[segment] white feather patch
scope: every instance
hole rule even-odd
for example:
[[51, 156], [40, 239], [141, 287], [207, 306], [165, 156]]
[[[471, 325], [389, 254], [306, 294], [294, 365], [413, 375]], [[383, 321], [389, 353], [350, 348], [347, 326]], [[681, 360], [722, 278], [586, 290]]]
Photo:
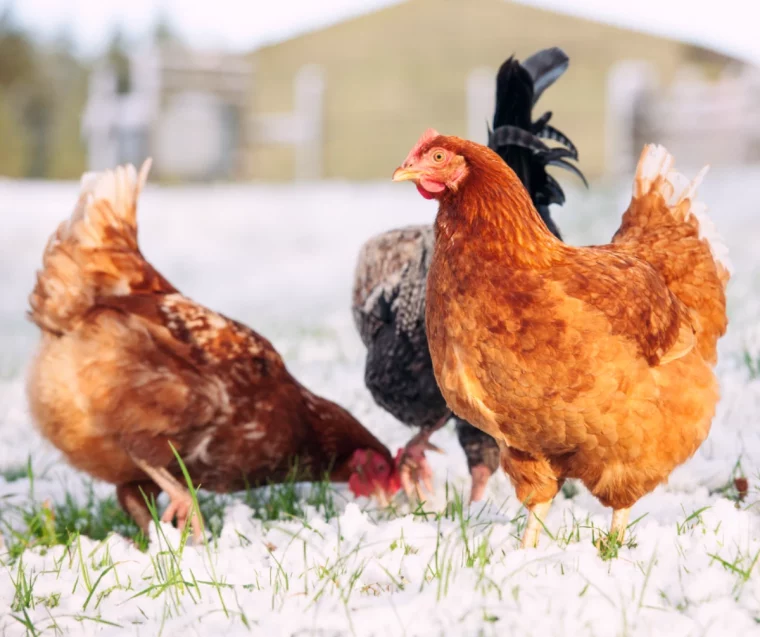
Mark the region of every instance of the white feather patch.
[[675, 207], [686, 199], [690, 200], [690, 206], [686, 218], [692, 215], [697, 219], [699, 227], [699, 238], [707, 241], [714, 259], [719, 263], [732, 275], [733, 267], [730, 260], [728, 247], [716, 228], [714, 223], [707, 214], [707, 205], [695, 198], [697, 189], [703, 180], [709, 168], [707, 165], [691, 180], [673, 169], [675, 161], [672, 155], [661, 145], [651, 144], [645, 147], [638, 164], [633, 190], [634, 197], [638, 198], [651, 192], [659, 176], [664, 178], [658, 184], [658, 189], [670, 206]]

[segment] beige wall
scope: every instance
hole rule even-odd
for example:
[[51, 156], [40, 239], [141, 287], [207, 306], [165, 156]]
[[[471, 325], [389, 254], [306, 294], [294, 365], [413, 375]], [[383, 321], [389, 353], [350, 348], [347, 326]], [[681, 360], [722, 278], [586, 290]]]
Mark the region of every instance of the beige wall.
[[[570, 70], [542, 97], [537, 115], [548, 109], [555, 111], [553, 122], [579, 146], [582, 168], [591, 178], [605, 171], [604, 135], [608, 70], [619, 60], [638, 59], [652, 61], [666, 82], [680, 63], [694, 54], [694, 49], [679, 43], [499, 0], [409, 0], [404, 3], [260, 50], [252, 54], [255, 72], [251, 103], [252, 115], [291, 110], [293, 76], [302, 65], [312, 63], [323, 65], [326, 77], [324, 147], [324, 178], [373, 179], [389, 176], [424, 129], [430, 125], [447, 134], [466, 135], [466, 79], [470, 71], [482, 65], [496, 69], [511, 52], [521, 59], [542, 48], [560, 45], [571, 58]], [[293, 176], [293, 148], [253, 144], [248, 147], [246, 165], [249, 178], [279, 181]]]

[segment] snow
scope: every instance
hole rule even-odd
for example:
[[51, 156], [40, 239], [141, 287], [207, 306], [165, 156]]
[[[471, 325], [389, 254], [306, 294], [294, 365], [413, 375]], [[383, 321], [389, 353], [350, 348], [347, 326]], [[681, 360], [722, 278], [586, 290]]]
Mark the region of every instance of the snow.
[[[164, 524], [144, 554], [117, 534], [102, 542], [83, 538], [69, 548], [28, 549], [15, 562], [0, 552], [0, 635], [27, 635], [26, 620], [44, 634], [97, 635], [499, 635], [760, 635], [760, 524], [755, 505], [760, 464], [760, 378], [753, 379], [743, 358], [760, 361], [760, 332], [756, 319], [760, 305], [760, 223], [752, 203], [760, 200], [758, 170], [711, 171], [699, 193], [729, 247], [736, 272], [729, 288], [730, 328], [722, 342], [719, 369], [723, 396], [710, 436], [692, 460], [674, 472], [669, 482], [632, 508], [634, 546], [621, 548], [617, 558], [602, 561], [591, 537], [609, 526], [610, 514], [580, 486], [573, 498], [559, 495], [546, 521], [548, 532], [538, 549], [517, 549], [523, 512], [503, 474], [490, 481], [487, 503], [438, 517], [453, 490], [468, 490], [465, 459], [451, 428], [435, 435], [445, 454], [432, 454], [436, 491], [422, 514], [413, 514], [400, 499], [397, 512], [381, 512], [337, 489], [338, 516], [328, 519], [308, 506], [305, 519], [260, 522], [244, 504], [232, 502], [224, 509], [221, 536], [207, 547], [179, 546], [178, 532]], [[363, 348], [352, 323], [349, 306], [354, 263], [361, 242], [380, 230], [433, 220], [434, 206], [403, 185], [322, 183], [285, 186], [146, 187], [139, 212], [142, 250], [173, 283], [191, 297], [248, 324], [271, 339], [297, 377], [314, 390], [342, 403], [394, 450], [408, 439], [410, 432], [374, 404], [363, 385]], [[66, 466], [32, 428], [24, 399], [23, 374], [38, 334], [25, 320], [26, 298], [47, 237], [75, 203], [78, 183], [0, 182], [4, 226], [0, 246], [0, 471], [17, 470], [31, 459], [35, 480], [0, 478], [0, 515], [16, 504], [86, 498], [91, 480]], [[568, 205], [555, 214], [570, 243], [604, 242], [610, 237], [629, 198], [630, 183], [594, 184], [590, 193], [568, 188]], [[750, 484], [750, 494], [739, 507], [715, 492], [730, 481], [738, 461]], [[21, 581], [31, 582], [33, 603], [22, 609], [15, 597]], [[94, 483], [96, 498], [111, 495], [112, 486]]]

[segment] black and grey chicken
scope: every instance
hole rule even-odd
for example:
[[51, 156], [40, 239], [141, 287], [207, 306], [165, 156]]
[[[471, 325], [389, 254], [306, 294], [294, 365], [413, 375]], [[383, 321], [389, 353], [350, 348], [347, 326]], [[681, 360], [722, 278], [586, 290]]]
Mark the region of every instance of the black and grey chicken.
[[[373, 237], [363, 245], [359, 254], [354, 281], [352, 307], [355, 323], [367, 350], [365, 382], [375, 401], [403, 423], [420, 430], [407, 444], [399, 461], [402, 485], [409, 496], [415, 488], [422, 498], [420, 483], [430, 489], [431, 471], [424, 454], [428, 450], [439, 450], [429, 440], [432, 433], [454, 418], [460, 444], [464, 450], [472, 479], [471, 500], [476, 501], [483, 497], [489, 478], [499, 465], [499, 450], [495, 441], [485, 433], [453, 415], [448, 408], [435, 380], [425, 330], [425, 299], [427, 275], [433, 253], [434, 233], [431, 224], [392, 230]], [[568, 160], [578, 160], [577, 149], [567, 137], [549, 124], [552, 115], [549, 111], [533, 122], [532, 110], [539, 97], [568, 67], [569, 59], [560, 48], [551, 48], [539, 52], [522, 63], [511, 56], [499, 69], [496, 82], [496, 102], [492, 131], [489, 127], [489, 144], [517, 174], [529, 192], [541, 217], [556, 237], [561, 238], [548, 209], [551, 204], [561, 205], [566, 201], [561, 187], [546, 170], [548, 165], [570, 169], [586, 183], [581, 171]], [[549, 147], [543, 139], [558, 142], [559, 146]]]

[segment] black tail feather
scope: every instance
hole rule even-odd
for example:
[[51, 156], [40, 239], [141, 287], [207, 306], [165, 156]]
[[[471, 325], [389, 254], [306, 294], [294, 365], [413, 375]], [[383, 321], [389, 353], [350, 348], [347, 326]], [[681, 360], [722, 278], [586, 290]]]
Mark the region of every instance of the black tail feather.
[[498, 128], [494, 131], [489, 131], [489, 147], [499, 150], [508, 146], [515, 146], [539, 152], [545, 152], [551, 149], [545, 144], [535, 135], [530, 132], [516, 126], [505, 125]]
[[548, 161], [547, 160], [547, 165], [552, 166], [563, 168], [573, 173], [580, 178], [586, 187], [588, 188], [588, 183], [585, 177], [581, 171], [574, 165], [570, 163], [564, 159], [553, 159]]
[[558, 183], [553, 176], [547, 174], [547, 185], [544, 193], [546, 197], [545, 205], [555, 204], [558, 205], [563, 205], [565, 202], [565, 196], [563, 191]]
[[539, 119], [533, 122], [531, 129], [533, 133], [540, 136], [539, 133], [548, 127], [548, 123], [550, 120], [553, 114], [550, 110], [542, 115]]
[[[489, 130], [489, 147], [496, 151], [514, 171], [528, 191], [539, 213], [552, 233], [561, 238], [559, 232], [550, 215], [549, 208], [551, 204], [563, 205], [565, 198], [561, 186], [546, 170], [548, 165], [570, 170], [588, 186], [585, 177], [579, 169], [569, 161], [578, 159], [578, 150], [568, 137], [548, 123], [552, 116], [552, 112], [546, 112], [534, 122], [532, 118], [532, 110], [542, 93], [566, 71], [569, 65], [569, 57], [557, 47], [540, 51], [521, 63], [512, 56], [503, 63], [497, 75], [496, 88], [496, 103], [493, 121], [493, 130]], [[543, 143], [542, 138], [559, 143], [561, 147], [552, 148]]]
[[567, 69], [569, 65], [569, 58], [559, 47], [554, 47], [537, 52], [522, 63], [523, 68], [527, 71], [532, 79], [533, 85], [533, 105], [539, 100], [543, 92], [557, 80]]
[[560, 143], [573, 153], [573, 159], [578, 160], [578, 152], [576, 147], [566, 135], [552, 126], [548, 125], [544, 125], [536, 134], [538, 137], [548, 139]]
[[531, 122], [531, 115], [534, 95], [533, 80], [531, 76], [514, 57], [510, 57], [502, 65], [497, 75], [496, 90], [496, 103], [493, 122], [494, 130], [506, 125], [516, 126], [526, 130], [530, 130]]

